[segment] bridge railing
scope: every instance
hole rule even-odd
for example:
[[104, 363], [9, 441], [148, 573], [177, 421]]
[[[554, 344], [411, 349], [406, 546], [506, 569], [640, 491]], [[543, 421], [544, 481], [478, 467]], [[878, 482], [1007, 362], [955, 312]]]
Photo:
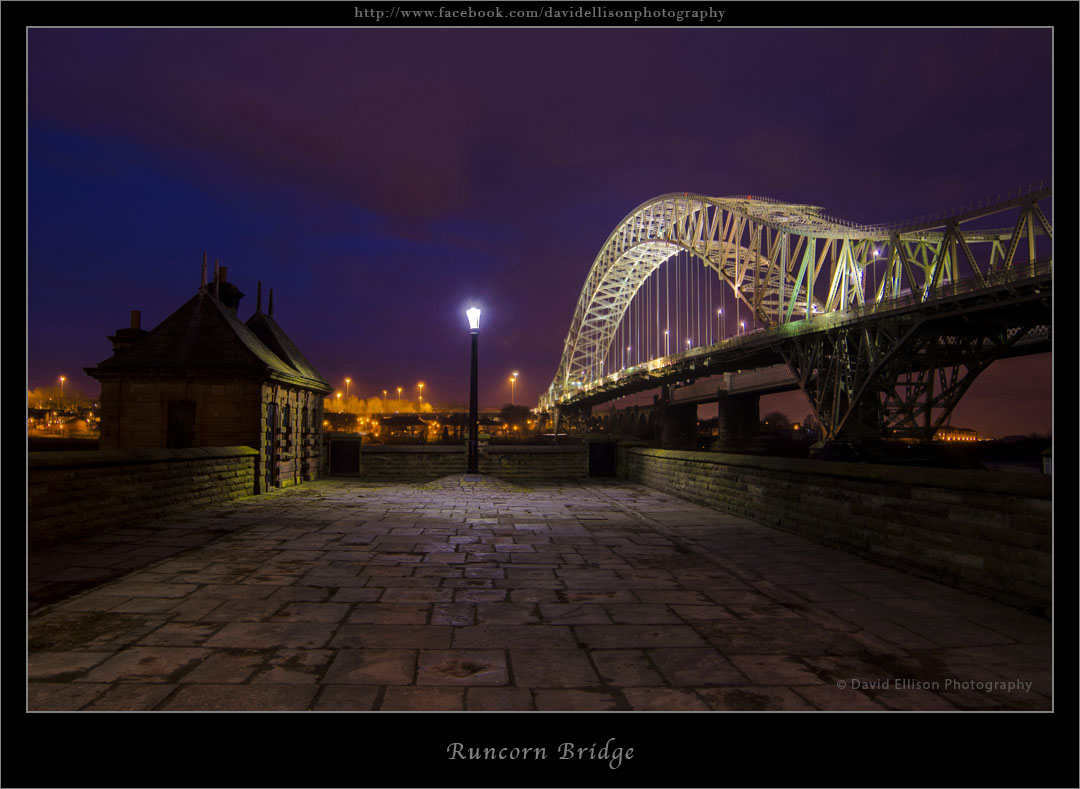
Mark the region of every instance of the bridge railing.
[[973, 275], [950, 282], [941, 284], [931, 290], [925, 297], [909, 292], [869, 304], [854, 305], [833, 314], [853, 315], [860, 317], [878, 312], [965, 294], [984, 289], [1002, 286], [1047, 274], [1052, 272], [1052, 256], [1046, 256], [1027, 263], [1018, 264], [1008, 269], [989, 272], [984, 281]]

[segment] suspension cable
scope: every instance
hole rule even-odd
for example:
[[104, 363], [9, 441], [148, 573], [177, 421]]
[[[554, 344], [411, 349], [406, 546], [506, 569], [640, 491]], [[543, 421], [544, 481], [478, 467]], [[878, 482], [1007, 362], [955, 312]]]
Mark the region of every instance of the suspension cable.
[[680, 253], [677, 252], [675, 258], [675, 292], [676, 330], [676, 344], [678, 353], [678, 338], [681, 334], [680, 330], [681, 326], [681, 313], [680, 286], [679, 282], [680, 278]]

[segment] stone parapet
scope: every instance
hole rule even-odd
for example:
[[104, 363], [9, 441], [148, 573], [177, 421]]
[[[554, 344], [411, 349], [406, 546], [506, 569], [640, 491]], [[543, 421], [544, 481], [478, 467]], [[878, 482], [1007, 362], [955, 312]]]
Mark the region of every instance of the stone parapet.
[[861, 464], [635, 448], [625, 448], [626, 477], [640, 483], [925, 577], [1048, 616], [1051, 603], [1052, 479], [1044, 475]]
[[[539, 481], [552, 480], [583, 479], [588, 476], [588, 455], [586, 446], [519, 446], [508, 445], [480, 447], [478, 472], [506, 479]], [[467, 466], [466, 448], [462, 446], [416, 445], [364, 445], [361, 450], [362, 479], [408, 482], [430, 480], [449, 475], [465, 473]]]
[[28, 453], [28, 539], [31, 550], [55, 543], [79, 538], [114, 527], [133, 525], [205, 505], [218, 504], [250, 495], [254, 487], [254, 468], [258, 452], [249, 446], [172, 449], [117, 450]]

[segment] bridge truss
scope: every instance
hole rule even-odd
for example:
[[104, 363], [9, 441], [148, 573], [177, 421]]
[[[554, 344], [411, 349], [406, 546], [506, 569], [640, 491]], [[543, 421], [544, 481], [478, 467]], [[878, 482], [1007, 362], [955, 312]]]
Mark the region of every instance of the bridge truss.
[[[573, 316], [556, 376], [540, 401], [541, 410], [570, 409], [596, 401], [598, 392], [619, 393], [621, 381], [640, 380], [643, 371], [659, 380], [669, 371], [685, 372], [687, 357], [700, 355], [706, 343], [713, 359], [746, 357], [737, 351], [748, 342], [742, 320], [728, 338], [718, 321], [730, 321], [715, 305], [734, 305], [766, 334], [773, 355], [791, 368], [829, 438], [867, 434], [927, 437], [943, 422], [977, 375], [994, 361], [1049, 336], [1052, 226], [1040, 205], [1052, 191], [1041, 188], [929, 218], [886, 225], [859, 225], [825, 216], [820, 208], [751, 196], [717, 198], [687, 193], [663, 195], [638, 206], [612, 231], [590, 268]], [[699, 336], [697, 346], [679, 336], [672, 354], [670, 293], [661, 293], [662, 270], [670, 292], [668, 272], [686, 257], [694, 261], [692, 275], [710, 281], [708, 290], [684, 278], [684, 295], [708, 292], [707, 316], [717, 314], [717, 337]], [[638, 341], [644, 332], [650, 353], [624, 345], [636, 320]], [[722, 301], [711, 294], [714, 281]]]

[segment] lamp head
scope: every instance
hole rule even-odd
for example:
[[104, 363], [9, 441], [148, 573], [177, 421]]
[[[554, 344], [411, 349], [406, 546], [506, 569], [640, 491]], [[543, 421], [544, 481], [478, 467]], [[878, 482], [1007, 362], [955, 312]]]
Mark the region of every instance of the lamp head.
[[468, 318], [471, 332], [478, 332], [481, 312], [479, 308], [474, 307], [467, 310], [466, 314]]

